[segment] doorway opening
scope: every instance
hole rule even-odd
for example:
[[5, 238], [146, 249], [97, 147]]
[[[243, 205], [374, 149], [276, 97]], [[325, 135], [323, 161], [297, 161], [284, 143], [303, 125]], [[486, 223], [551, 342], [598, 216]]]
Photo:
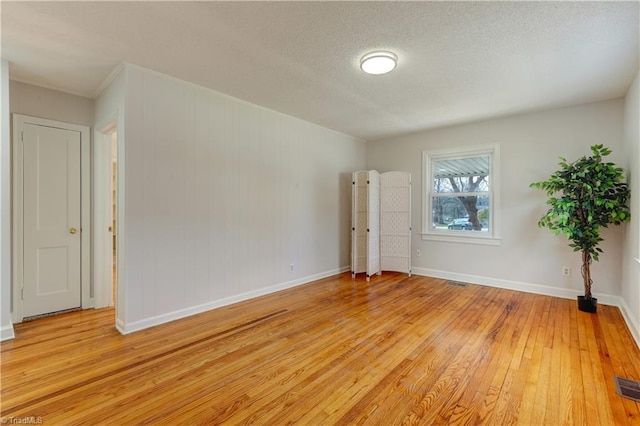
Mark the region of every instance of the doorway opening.
[[118, 140], [117, 123], [115, 118], [104, 125], [96, 127], [93, 151], [94, 160], [93, 213], [94, 254], [93, 258], [94, 296], [95, 308], [101, 308], [117, 306], [118, 272], [118, 209]]
[[112, 235], [111, 240], [111, 256], [112, 265], [111, 269], [112, 273], [111, 280], [112, 290], [110, 293], [111, 297], [109, 306], [114, 306], [116, 300], [117, 290], [117, 277], [118, 273], [117, 260], [117, 238], [116, 229], [118, 228], [117, 223], [117, 214], [118, 210], [117, 195], [118, 182], [117, 137], [117, 131], [113, 131], [111, 135], [110, 147], [111, 151], [111, 176], [110, 180], [111, 184], [110, 198], [111, 202], [110, 210], [111, 214], [111, 225], [110, 230]]

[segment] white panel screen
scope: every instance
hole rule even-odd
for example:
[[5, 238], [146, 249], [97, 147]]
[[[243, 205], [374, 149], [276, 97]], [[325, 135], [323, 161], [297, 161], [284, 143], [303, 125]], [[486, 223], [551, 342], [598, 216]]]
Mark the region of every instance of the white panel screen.
[[380, 256], [381, 270], [405, 272], [410, 274], [411, 270], [410, 264], [411, 254], [411, 173], [394, 171], [380, 174]]
[[367, 217], [368, 217], [367, 224], [367, 278], [381, 271], [380, 266], [380, 175], [377, 171], [373, 170], [368, 172], [368, 198], [367, 202], [368, 206]]
[[352, 274], [366, 272], [367, 264], [367, 198], [368, 194], [367, 189], [368, 171], [358, 171], [353, 173], [352, 180], [352, 221], [351, 268]]

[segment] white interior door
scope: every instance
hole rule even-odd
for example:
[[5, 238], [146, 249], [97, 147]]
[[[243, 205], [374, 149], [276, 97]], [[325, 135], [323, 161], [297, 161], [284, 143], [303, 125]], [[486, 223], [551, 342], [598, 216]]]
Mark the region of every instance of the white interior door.
[[81, 296], [81, 228], [81, 132], [29, 123], [25, 123], [23, 129], [23, 235], [24, 263], [22, 296], [23, 302], [23, 316], [26, 317], [80, 307], [82, 303]]

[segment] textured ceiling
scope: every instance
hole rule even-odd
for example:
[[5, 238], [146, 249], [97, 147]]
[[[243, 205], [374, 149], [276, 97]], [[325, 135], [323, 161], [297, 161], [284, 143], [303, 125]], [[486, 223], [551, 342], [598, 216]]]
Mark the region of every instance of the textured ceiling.
[[[639, 67], [639, 2], [1, 2], [2, 56], [10, 62], [10, 78], [94, 98], [111, 72], [123, 61], [145, 67], [364, 139], [375, 139], [434, 127], [521, 112], [623, 97]], [[400, 57], [397, 69], [388, 75], [370, 76], [359, 71], [359, 57], [373, 49], [392, 50]]]

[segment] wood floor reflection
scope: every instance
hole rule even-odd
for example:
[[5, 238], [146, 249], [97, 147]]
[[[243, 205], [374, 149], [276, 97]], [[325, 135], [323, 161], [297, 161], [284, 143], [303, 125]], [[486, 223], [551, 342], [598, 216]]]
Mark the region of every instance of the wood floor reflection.
[[354, 280], [346, 273], [125, 336], [115, 331], [113, 309], [83, 311], [16, 325], [16, 339], [2, 343], [2, 417], [41, 417], [44, 424], [230, 424], [307, 425], [334, 424], [349, 425], [434, 424], [611, 425], [640, 424], [640, 404], [617, 395], [612, 376], [616, 375], [640, 381], [640, 354], [617, 308], [601, 305], [596, 315], [577, 312], [575, 301], [474, 285], [460, 286], [438, 279], [385, 272], [368, 283], [360, 275]]

